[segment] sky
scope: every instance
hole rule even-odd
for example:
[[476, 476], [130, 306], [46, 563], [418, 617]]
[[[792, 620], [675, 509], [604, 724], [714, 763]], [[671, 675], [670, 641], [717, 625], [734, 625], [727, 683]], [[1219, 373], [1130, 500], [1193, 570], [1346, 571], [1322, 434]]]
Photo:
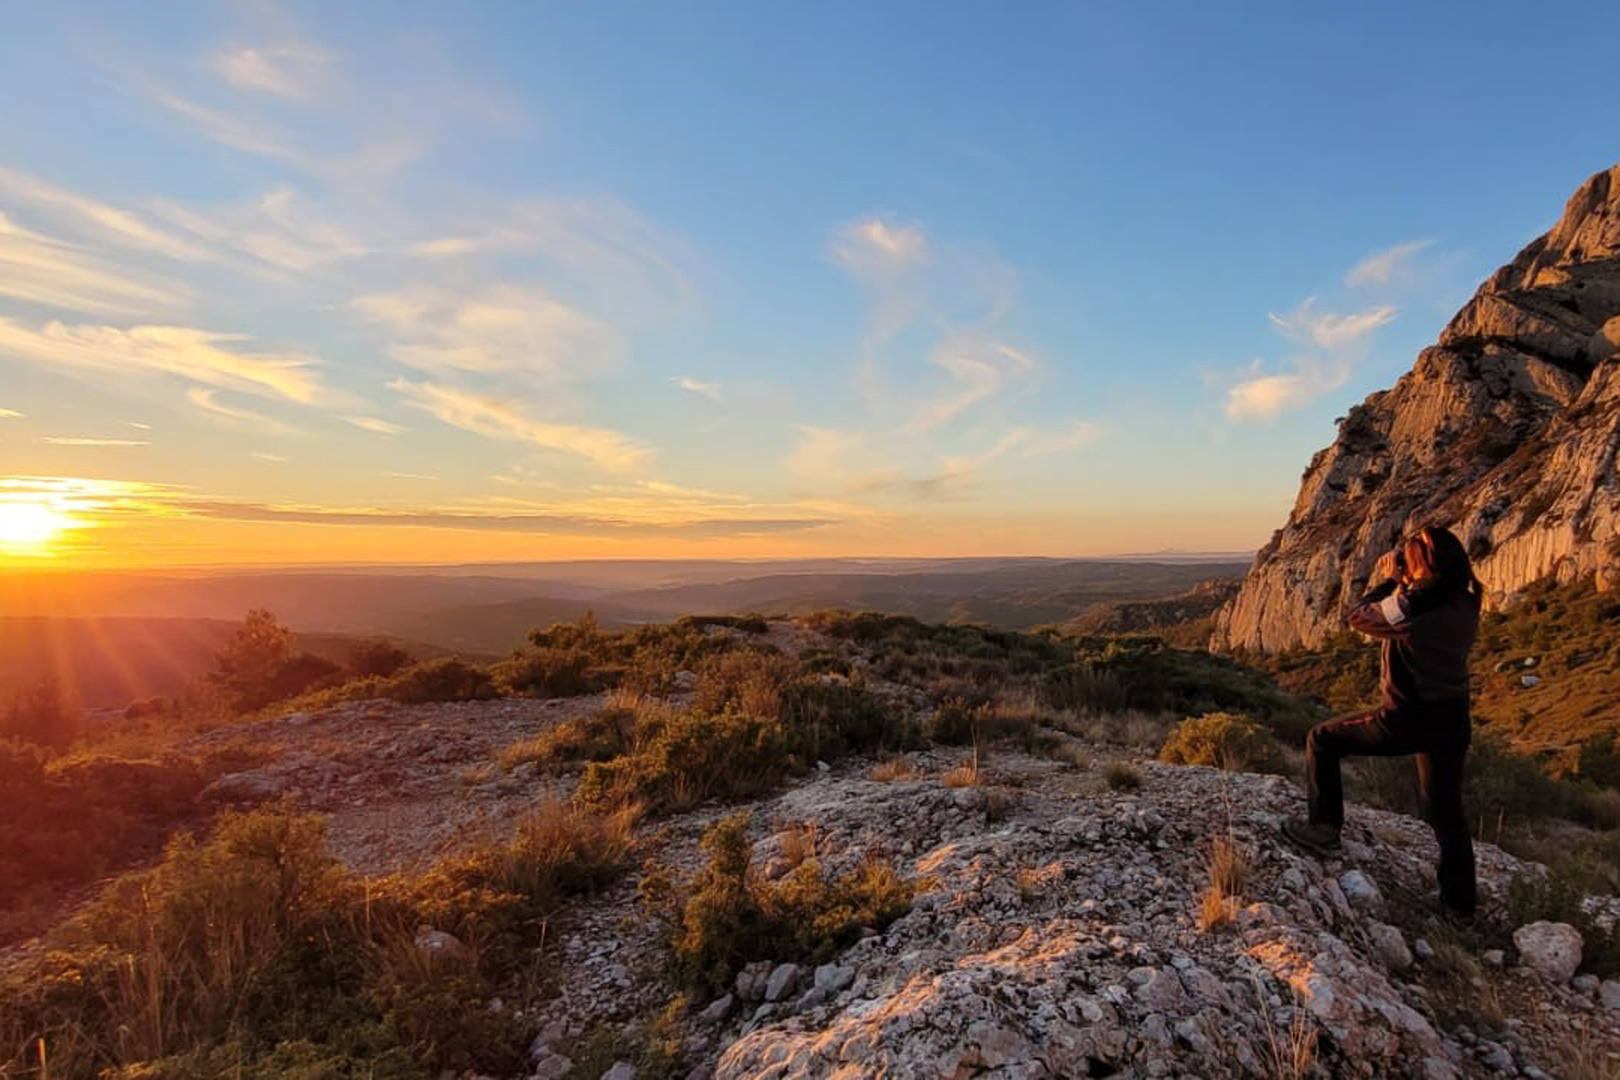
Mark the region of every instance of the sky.
[[1190, 3], [352, 3], [7, 4], [0, 18], [0, 565], [115, 566], [301, 563], [446, 563], [551, 558], [1028, 555], [1254, 550], [1286, 519], [1301, 471], [1351, 405], [1400, 376], [1484, 277], [1552, 223], [1579, 182], [1620, 158], [1610, 71], [1569, 46], [1620, 34], [1620, 5]]

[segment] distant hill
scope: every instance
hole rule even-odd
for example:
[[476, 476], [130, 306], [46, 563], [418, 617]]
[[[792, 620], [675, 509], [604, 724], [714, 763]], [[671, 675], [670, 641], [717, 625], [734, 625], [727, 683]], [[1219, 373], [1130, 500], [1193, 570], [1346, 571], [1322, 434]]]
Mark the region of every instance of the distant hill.
[[608, 628], [688, 615], [753, 612], [794, 613], [833, 608], [901, 613], [932, 621], [980, 622], [1011, 629], [1063, 622], [1098, 605], [1157, 599], [1183, 592], [1206, 578], [1241, 574], [1244, 562], [1193, 556], [1108, 560], [1006, 559], [725, 561], [546, 563], [466, 568], [367, 568], [330, 570], [0, 575], [0, 616], [221, 620], [236, 621], [251, 607], [268, 607], [285, 624], [304, 631], [354, 635], [384, 634], [453, 649], [500, 654], [520, 643], [528, 629], [593, 613]]

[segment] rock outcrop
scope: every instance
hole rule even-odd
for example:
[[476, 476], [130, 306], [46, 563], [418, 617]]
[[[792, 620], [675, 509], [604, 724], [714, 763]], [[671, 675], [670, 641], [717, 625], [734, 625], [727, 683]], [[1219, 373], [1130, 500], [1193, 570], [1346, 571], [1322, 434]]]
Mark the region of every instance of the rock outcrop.
[[1501, 605], [1525, 585], [1550, 576], [1564, 581], [1595, 575], [1601, 588], [1620, 581], [1620, 486], [1615, 475], [1620, 423], [1620, 165], [1589, 178], [1571, 198], [1557, 224], [1489, 278], [1394, 388], [1373, 394], [1344, 417], [1334, 443], [1316, 455], [1307, 468], [1290, 518], [1258, 554], [1238, 594], [1217, 616], [1214, 647], [1274, 651], [1296, 645], [1316, 646], [1338, 629], [1342, 604], [1364, 585], [1376, 557], [1418, 523], [1448, 524], [1467, 544], [1492, 605]]

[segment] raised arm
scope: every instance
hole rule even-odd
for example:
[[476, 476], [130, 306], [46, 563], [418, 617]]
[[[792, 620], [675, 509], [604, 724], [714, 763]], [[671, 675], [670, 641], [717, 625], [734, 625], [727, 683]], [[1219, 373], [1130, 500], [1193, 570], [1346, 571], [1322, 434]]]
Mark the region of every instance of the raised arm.
[[1373, 577], [1376, 582], [1346, 614], [1345, 621], [1350, 628], [1375, 638], [1394, 638], [1404, 636], [1412, 613], [1406, 595], [1398, 586], [1398, 569], [1393, 553], [1389, 553], [1379, 559], [1375, 567]]

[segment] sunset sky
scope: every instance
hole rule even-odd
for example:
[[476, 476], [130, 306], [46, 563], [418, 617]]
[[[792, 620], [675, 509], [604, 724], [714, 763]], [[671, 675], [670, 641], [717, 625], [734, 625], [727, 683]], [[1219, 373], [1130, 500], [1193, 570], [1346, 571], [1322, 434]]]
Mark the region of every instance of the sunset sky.
[[469, 561], [610, 556], [971, 555], [1253, 550], [1285, 518], [1301, 470], [1351, 403], [1395, 380], [1482, 278], [1548, 225], [1583, 178], [1620, 158], [1612, 65], [1580, 45], [1620, 36], [1620, 4], [1432, 4], [294, 3], [6, 4], [0, 26], [0, 563], [61, 565]]

